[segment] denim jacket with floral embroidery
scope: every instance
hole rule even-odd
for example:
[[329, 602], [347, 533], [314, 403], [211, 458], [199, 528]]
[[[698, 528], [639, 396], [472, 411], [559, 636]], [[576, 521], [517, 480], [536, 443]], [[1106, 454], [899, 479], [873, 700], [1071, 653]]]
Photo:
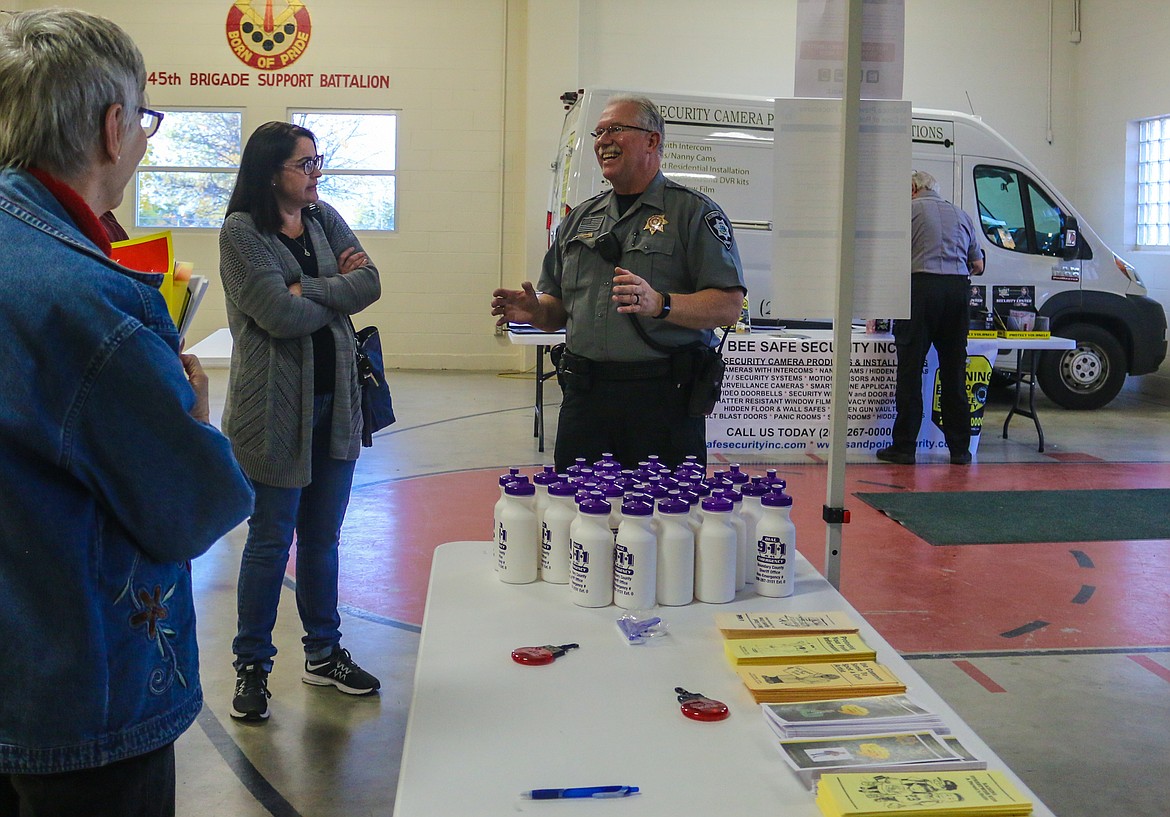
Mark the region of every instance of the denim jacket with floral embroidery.
[[46, 188], [22, 170], [0, 170], [0, 392], [0, 634], [0, 773], [52, 773], [95, 767], [148, 752], [174, 741], [193, 721], [202, 705], [190, 562], [251, 512], [253, 492], [218, 430], [189, 416], [195, 398], [177, 354], [178, 338], [162, 298], [147, 276], [130, 273], [108, 260], [78, 228]]

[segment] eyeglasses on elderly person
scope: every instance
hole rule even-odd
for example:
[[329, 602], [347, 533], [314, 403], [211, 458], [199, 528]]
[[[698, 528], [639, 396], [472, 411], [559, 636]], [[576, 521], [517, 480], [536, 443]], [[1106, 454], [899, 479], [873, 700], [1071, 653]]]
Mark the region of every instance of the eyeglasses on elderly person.
[[141, 116], [140, 124], [145, 132], [147, 138], [153, 137], [158, 130], [164, 118], [164, 113], [143, 107], [137, 109]]
[[617, 124], [611, 126], [598, 128], [597, 130], [591, 132], [590, 136], [597, 140], [608, 133], [611, 137], [617, 136], [626, 131], [639, 131], [649, 133], [655, 132], [649, 129], [632, 125]]

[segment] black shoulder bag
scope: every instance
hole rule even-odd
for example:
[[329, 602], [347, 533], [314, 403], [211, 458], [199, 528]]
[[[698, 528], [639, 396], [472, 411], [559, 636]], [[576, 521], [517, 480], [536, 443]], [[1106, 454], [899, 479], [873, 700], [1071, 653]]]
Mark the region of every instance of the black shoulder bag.
[[[396, 422], [391, 395], [385, 375], [382, 351], [377, 326], [368, 326], [362, 329], [354, 331], [356, 367], [361, 391], [362, 433], [362, 446], [372, 447], [372, 435]], [[350, 320], [351, 331], [354, 326]]]
[[[357, 331], [350, 318], [345, 316], [355, 341], [355, 360], [360, 392], [362, 423], [362, 447], [373, 447], [372, 435], [396, 422], [391, 395], [385, 374], [383, 354], [377, 327], [369, 326]], [[320, 222], [320, 209], [315, 203], [305, 207], [305, 214]]]

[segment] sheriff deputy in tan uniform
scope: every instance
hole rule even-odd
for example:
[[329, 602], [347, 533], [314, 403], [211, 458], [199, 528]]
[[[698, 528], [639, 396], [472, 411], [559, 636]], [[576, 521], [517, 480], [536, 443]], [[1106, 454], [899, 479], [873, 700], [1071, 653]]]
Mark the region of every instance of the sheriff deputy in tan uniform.
[[[566, 330], [566, 349], [558, 367], [563, 394], [555, 452], [555, 467], [561, 472], [581, 456], [591, 463], [612, 452], [624, 467], [632, 467], [654, 453], [670, 466], [693, 454], [706, 463], [705, 420], [688, 415], [686, 373], [672, 367], [670, 350], [698, 342], [709, 346], [715, 343], [714, 328], [734, 324], [740, 315], [745, 290], [742, 267], [729, 221], [716, 203], [700, 193], [666, 179], [660, 170], [664, 144], [664, 120], [654, 103], [643, 96], [611, 96], [593, 133], [596, 158], [612, 189], [579, 205], [563, 221], [543, 263], [538, 292], [529, 281], [519, 290], [496, 289], [491, 304], [499, 326], [507, 322], [527, 323], [546, 331]], [[637, 332], [631, 320], [636, 320], [660, 350], [652, 347]]]

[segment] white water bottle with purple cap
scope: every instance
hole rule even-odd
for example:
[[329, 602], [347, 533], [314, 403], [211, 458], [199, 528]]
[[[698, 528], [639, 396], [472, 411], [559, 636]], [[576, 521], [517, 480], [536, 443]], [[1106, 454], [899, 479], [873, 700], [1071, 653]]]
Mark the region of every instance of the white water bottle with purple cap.
[[755, 559], [756, 591], [758, 595], [772, 597], [787, 597], [794, 591], [793, 567], [796, 551], [796, 532], [790, 516], [793, 501], [790, 496], [780, 491], [774, 491], [761, 498], [762, 516], [756, 527]]
[[764, 496], [771, 492], [769, 487], [758, 480], [743, 484], [740, 489], [743, 498], [741, 508], [741, 515], [744, 521], [747, 544], [746, 557], [742, 565], [745, 585], [755, 583], [756, 564], [757, 527], [763, 513], [761, 501]]
[[544, 465], [542, 470], [533, 474], [532, 481], [536, 489], [534, 505], [539, 530], [545, 512], [549, 504], [548, 487], [555, 482], [561, 481], [561, 477], [556, 474], [553, 465]]
[[[508, 483], [518, 478], [520, 469], [516, 467], [510, 467], [506, 473], [500, 475], [498, 479], [499, 491], [499, 496], [493, 508], [493, 517], [492, 540], [498, 552], [499, 545], [500, 516], [506, 500], [504, 488]], [[493, 558], [493, 569], [498, 570], [498, 558]]]
[[575, 488], [569, 481], [560, 481], [547, 486], [549, 502], [541, 522], [541, 560], [540, 575], [544, 581], [555, 584], [567, 584], [569, 580], [570, 527], [577, 514], [577, 506], [574, 500]]
[[538, 575], [539, 556], [538, 533], [534, 504], [535, 487], [524, 476], [505, 485], [505, 503], [501, 511], [497, 539], [497, 570], [499, 579], [507, 583], [520, 584], [535, 581]]
[[658, 544], [656, 594], [658, 603], [667, 606], [680, 606], [689, 604], [694, 600], [695, 542], [694, 533], [689, 524], [689, 506], [686, 501], [676, 497], [666, 497], [658, 502], [655, 519]]
[[656, 599], [657, 562], [657, 537], [652, 527], [653, 517], [653, 506], [650, 502], [637, 499], [627, 499], [621, 506], [622, 517], [615, 540], [614, 561], [614, 604], [625, 609], [640, 610], [652, 607]]
[[569, 585], [573, 602], [582, 607], [605, 607], [613, 602], [613, 578], [614, 536], [608, 525], [610, 509], [609, 503], [600, 498], [589, 496], [579, 503], [577, 516], [570, 527], [570, 578]]
[[739, 492], [729, 488], [718, 490], [717, 494], [731, 500], [733, 504], [731, 522], [736, 534], [736, 580], [735, 587], [737, 592], [745, 588], [747, 567], [750, 546], [747, 537], [747, 526], [742, 514], [742, 507], [743, 497]]
[[709, 603], [728, 603], [736, 597], [736, 582], [737, 536], [731, 521], [733, 502], [723, 496], [711, 496], [702, 500], [703, 519], [696, 541], [695, 574], [695, 599]]

